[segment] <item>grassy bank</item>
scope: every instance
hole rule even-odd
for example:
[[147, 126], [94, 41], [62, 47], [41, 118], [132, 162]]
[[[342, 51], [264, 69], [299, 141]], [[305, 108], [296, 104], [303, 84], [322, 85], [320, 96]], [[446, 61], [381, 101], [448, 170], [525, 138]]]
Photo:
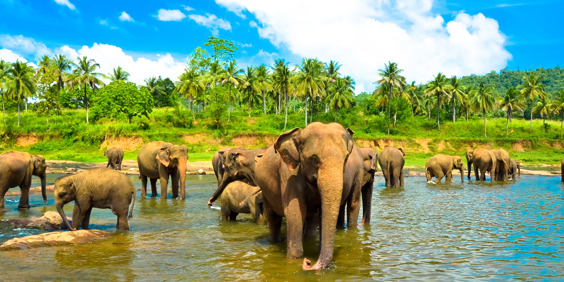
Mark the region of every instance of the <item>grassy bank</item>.
[[[284, 115], [270, 115], [264, 116], [255, 112], [251, 118], [245, 113], [232, 113], [228, 121], [226, 115], [219, 120], [215, 117], [197, 115], [194, 123], [191, 111], [181, 108], [156, 109], [148, 118], [135, 118], [131, 124], [124, 121], [101, 120], [95, 123], [85, 124], [85, 110], [66, 110], [62, 115], [50, 117], [48, 124], [46, 117], [30, 112], [22, 114], [21, 126], [17, 127], [17, 113], [9, 113], [4, 124], [0, 126], [0, 151], [17, 150], [43, 155], [48, 159], [87, 162], [106, 162], [103, 152], [107, 147], [118, 146], [126, 150], [125, 159], [135, 160], [139, 149], [143, 143], [155, 140], [164, 140], [174, 143], [188, 145], [191, 161], [211, 160], [214, 152], [223, 147], [240, 147], [255, 148], [269, 146], [280, 133], [284, 131]], [[424, 117], [413, 117], [401, 121], [391, 129], [391, 135], [386, 135], [386, 119], [380, 116], [367, 117], [359, 114], [346, 116], [339, 122], [355, 131], [355, 139], [358, 146], [372, 146], [381, 148], [389, 143], [406, 151], [406, 166], [423, 166], [428, 158], [437, 153], [455, 154], [463, 156], [467, 148], [482, 146], [501, 147], [509, 151], [513, 157], [530, 166], [537, 166], [545, 164], [559, 164], [564, 155], [562, 139], [560, 137], [560, 122], [548, 120], [543, 129], [542, 120], [533, 120], [533, 132], [529, 131], [530, 121], [514, 119], [509, 128], [509, 134], [506, 138], [506, 120], [502, 118], [491, 118], [487, 120], [487, 138], [484, 137], [484, 125], [482, 119], [451, 121], [441, 120], [441, 130], [437, 129], [436, 119], [428, 119]], [[304, 126], [304, 116], [300, 114], [290, 114], [287, 129]], [[332, 114], [319, 114], [314, 116], [314, 120], [326, 122], [335, 121]]]

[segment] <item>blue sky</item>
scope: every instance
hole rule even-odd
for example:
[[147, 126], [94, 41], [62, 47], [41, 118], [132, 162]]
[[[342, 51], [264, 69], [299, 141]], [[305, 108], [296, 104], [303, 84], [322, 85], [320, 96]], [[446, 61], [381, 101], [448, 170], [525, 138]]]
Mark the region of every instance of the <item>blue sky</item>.
[[357, 91], [372, 91], [380, 69], [389, 61], [397, 62], [407, 80], [425, 83], [440, 71], [448, 75], [484, 74], [493, 70], [551, 68], [564, 63], [564, 28], [559, 19], [564, 8], [564, 1], [477, 0], [473, 1], [419, 0], [350, 0], [346, 1], [324, 0], [236, 0], [192, 1], [164, 0], [160, 1], [100, 0], [0, 0], [0, 58], [9, 61], [18, 59], [34, 62], [43, 54], [64, 54], [71, 58], [87, 55], [101, 64], [101, 72], [108, 73], [119, 65], [132, 74], [131, 80], [142, 85], [144, 78], [161, 75], [175, 80], [185, 67], [186, 59], [195, 48], [204, 44], [210, 35], [234, 41], [239, 49], [235, 55], [240, 68], [263, 63], [271, 66], [275, 59], [283, 58], [292, 64], [299, 64], [302, 58], [313, 57], [324, 61], [335, 60], [341, 64], [341, 74], [353, 77], [357, 83]]

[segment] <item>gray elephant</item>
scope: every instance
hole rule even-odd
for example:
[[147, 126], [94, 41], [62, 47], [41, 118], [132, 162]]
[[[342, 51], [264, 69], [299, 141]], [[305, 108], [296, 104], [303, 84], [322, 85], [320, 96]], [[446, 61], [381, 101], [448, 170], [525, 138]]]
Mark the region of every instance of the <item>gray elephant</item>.
[[369, 224], [371, 219], [371, 208], [373, 189], [374, 175], [377, 170], [378, 153], [375, 149], [371, 148], [360, 148], [361, 153], [363, 158], [363, 176], [361, 192], [362, 202], [363, 216], [360, 225]]
[[347, 221], [346, 223], [348, 228], [355, 228], [358, 224], [358, 218], [360, 210], [360, 198], [364, 175], [364, 169], [363, 158], [361, 150], [355, 145], [348, 158], [345, 165], [343, 179], [343, 191], [342, 198], [345, 202], [341, 205], [337, 225], [338, 228], [343, 228], [345, 225], [345, 212], [347, 217]]
[[509, 175], [513, 181], [517, 179], [517, 176], [520, 176], [521, 163], [520, 162], [510, 158]]
[[21, 192], [18, 208], [21, 209], [29, 209], [29, 195], [32, 179], [32, 175], [38, 176], [41, 180], [41, 190], [44, 203], [47, 201], [46, 192], [46, 165], [44, 157], [39, 155], [31, 155], [26, 152], [9, 151], [0, 154], [0, 212], [6, 212], [4, 197], [9, 188], [20, 186]]
[[474, 169], [476, 180], [485, 181], [487, 172], [491, 173], [490, 174], [491, 182], [495, 180], [497, 161], [496, 157], [490, 150], [483, 148], [478, 148], [474, 150], [470, 149], [466, 151], [466, 156], [468, 168], [468, 180], [471, 180], [470, 176], [472, 169], [472, 164], [474, 164]]
[[495, 155], [497, 161], [496, 168], [495, 177], [497, 181], [507, 181], [509, 177], [510, 163], [510, 157], [509, 153], [505, 150], [501, 148], [496, 149], [491, 152]]
[[108, 160], [107, 166], [105, 167], [111, 167], [112, 169], [121, 170], [122, 163], [124, 155], [123, 149], [115, 147], [109, 149], [104, 152], [104, 156], [107, 156]]
[[[132, 183], [127, 176], [115, 170], [107, 168], [98, 168], [91, 170], [82, 172], [69, 176], [58, 179], [55, 183], [54, 193], [55, 199], [55, 205], [67, 228], [71, 230], [77, 230], [80, 226], [83, 229], [88, 229], [92, 208], [109, 209], [117, 216], [116, 228], [119, 230], [129, 230], [128, 218], [132, 218], [132, 213], [135, 201], [135, 189]], [[69, 224], [62, 206], [74, 200], [75, 202], [72, 219], [72, 226]], [[132, 208], [128, 211], [130, 203]]]
[[[161, 195], [162, 200], [167, 198], [167, 189], [169, 177], [171, 178], [172, 194], [172, 198], [176, 199], [185, 200], [185, 186], [186, 174], [188, 155], [188, 151], [186, 145], [174, 145], [171, 143], [160, 141], [155, 141], [147, 144], [140, 149], [137, 159], [142, 185], [142, 197], [147, 197], [147, 178], [149, 178], [151, 183], [152, 197], [157, 197], [156, 180], [160, 179]], [[178, 194], [180, 189], [180, 197]]]
[[386, 188], [396, 188], [404, 186], [404, 175], [403, 170], [405, 162], [404, 158], [405, 152], [400, 148], [390, 147], [385, 147], [383, 151], [379, 155], [379, 163], [384, 177], [386, 182]]
[[253, 218], [257, 223], [262, 224], [264, 223], [263, 214], [263, 207], [262, 193], [259, 187], [250, 185], [247, 183], [240, 181], [235, 181], [228, 184], [224, 190], [221, 197], [221, 208], [222, 220], [227, 221], [235, 221], [238, 214], [241, 213], [250, 213]]
[[441, 154], [437, 154], [428, 160], [425, 165], [425, 169], [427, 181], [431, 181], [432, 177], [435, 177], [437, 183], [441, 181], [444, 176], [446, 176], [445, 182], [453, 182], [452, 171], [454, 169], [459, 169], [461, 176], [461, 182], [464, 182], [464, 171], [463, 164], [462, 160], [460, 156], [453, 156]]
[[303, 242], [304, 226], [313, 217], [319, 218], [321, 222], [320, 256], [313, 267], [308, 259], [304, 259], [302, 266], [303, 270], [316, 270], [328, 267], [332, 259], [335, 240], [335, 232], [340, 206], [346, 201], [343, 197], [343, 179], [345, 162], [353, 150], [354, 144], [351, 131], [336, 123], [324, 124], [315, 121], [302, 130], [298, 128], [282, 133], [278, 138], [273, 146], [268, 148], [261, 157], [257, 159], [255, 170], [256, 182], [262, 191], [263, 195], [265, 213], [272, 240], [280, 240], [282, 218], [286, 216], [286, 225], [287, 257], [296, 258], [303, 256]]
[[214, 172], [215, 175], [218, 182], [218, 187], [221, 182], [223, 177], [224, 171], [224, 165], [223, 152], [230, 149], [225, 149], [223, 150], [217, 151], [214, 155], [212, 159], [212, 165]]

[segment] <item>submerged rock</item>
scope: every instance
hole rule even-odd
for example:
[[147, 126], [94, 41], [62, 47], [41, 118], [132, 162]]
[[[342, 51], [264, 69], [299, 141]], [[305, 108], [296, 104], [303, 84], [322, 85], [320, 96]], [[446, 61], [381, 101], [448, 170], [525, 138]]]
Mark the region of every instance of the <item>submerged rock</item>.
[[12, 239], [0, 245], [0, 251], [27, 249], [48, 246], [52, 246], [89, 243], [100, 239], [108, 238], [111, 234], [107, 232], [99, 230], [78, 230], [76, 231], [60, 231], [22, 237]]
[[[14, 219], [10, 219], [6, 221], [13, 226], [17, 228], [39, 229], [44, 230], [50, 231], [57, 230], [61, 230], [62, 228], [63, 221], [58, 212], [52, 211], [48, 211], [41, 217], [30, 218]], [[70, 222], [71, 219], [67, 217]]]

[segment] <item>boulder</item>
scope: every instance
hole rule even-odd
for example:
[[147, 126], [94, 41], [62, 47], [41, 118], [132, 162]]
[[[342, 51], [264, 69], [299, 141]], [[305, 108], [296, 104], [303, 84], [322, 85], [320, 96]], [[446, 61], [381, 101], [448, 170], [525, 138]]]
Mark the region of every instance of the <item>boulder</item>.
[[[55, 230], [61, 230], [62, 228], [63, 221], [58, 212], [52, 211], [48, 211], [41, 217], [30, 218], [16, 219], [10, 219], [6, 221], [16, 228], [21, 228], [38, 229], [50, 231]], [[69, 223], [71, 220], [68, 216]]]
[[12, 239], [0, 245], [0, 251], [15, 250], [22, 250], [27, 249], [47, 246], [68, 245], [89, 243], [98, 240], [108, 238], [111, 234], [107, 232], [99, 230], [85, 230], [72, 231], [64, 231], [50, 232], [37, 235], [26, 236]]

